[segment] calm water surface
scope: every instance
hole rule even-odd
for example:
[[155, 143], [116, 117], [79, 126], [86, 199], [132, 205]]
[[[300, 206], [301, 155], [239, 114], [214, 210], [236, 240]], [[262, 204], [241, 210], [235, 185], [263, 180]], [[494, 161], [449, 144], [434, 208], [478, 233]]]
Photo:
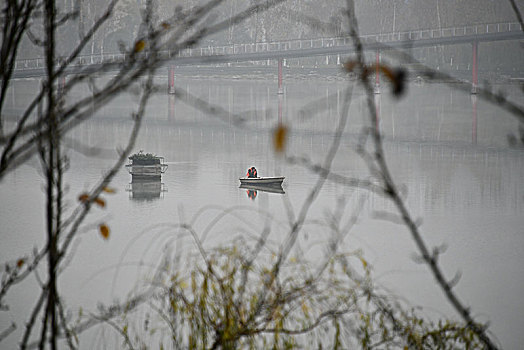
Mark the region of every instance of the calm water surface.
[[[290, 127], [287, 154], [307, 157], [314, 162], [321, 162], [333, 139], [332, 135], [342, 109], [346, 83], [336, 79], [287, 79], [285, 95], [277, 96], [275, 80], [239, 76], [235, 79], [178, 77], [177, 85], [196, 97], [206, 99], [222, 108], [222, 117], [208, 115], [171, 96], [159, 95], [152, 99], [136, 148], [165, 157], [169, 167], [160, 184], [130, 185], [130, 177], [124, 169], [113, 180], [117, 194], [107, 196], [108, 208], [95, 210], [81, 234], [74, 258], [63, 275], [60, 290], [71, 309], [93, 310], [98, 301], [107, 302], [123, 297], [136, 286], [145, 284], [162, 251], [175, 242], [175, 224], [198, 217], [194, 226], [209, 248], [243, 235], [256, 235], [264, 224], [258, 209], [268, 210], [275, 218], [272, 237], [277, 242], [289, 230], [286, 205], [291, 206], [296, 214], [316, 181], [314, 174], [300, 166], [288, 164], [272, 152], [271, 130], [281, 121]], [[449, 277], [460, 271], [463, 275], [456, 288], [463, 301], [473, 309], [478, 320], [488, 322], [504, 348], [517, 350], [524, 341], [524, 304], [521, 299], [524, 294], [524, 175], [524, 150], [508, 146], [507, 135], [516, 133], [518, 122], [504, 112], [468, 94], [442, 85], [411, 86], [408, 96], [400, 101], [393, 101], [385, 91], [376, 97], [388, 160], [395, 179], [406, 187], [407, 201], [413, 216], [420, 218], [422, 232], [429, 245], [448, 245], [442, 264]], [[360, 217], [345, 242], [346, 251], [361, 248], [373, 267], [378, 284], [409, 300], [414, 305], [424, 307], [428, 315], [456, 317], [424, 267], [414, 262], [415, 245], [404, 227], [376, 218], [379, 212], [394, 210], [390, 203], [378, 195], [328, 182], [310, 210], [309, 222], [325, 219], [344, 199], [346, 219], [358, 209]], [[100, 111], [95, 118], [70, 134], [70, 168], [66, 175], [68, 208], [72, 208], [79, 193], [90, 188], [115, 159], [116, 149], [123, 147], [131, 127], [129, 114], [136, 96], [124, 96]], [[17, 258], [43, 242], [44, 206], [42, 177], [38, 161], [34, 159], [6, 177], [0, 184], [0, 254], [3, 261]], [[350, 119], [332, 170], [346, 176], [367, 178], [370, 172], [354, 150], [360, 130], [366, 122], [366, 106], [363, 96], [355, 90], [350, 110]], [[255, 200], [249, 198], [246, 190], [238, 188], [238, 178], [254, 164], [260, 176], [285, 175], [284, 195], [258, 191]], [[9, 296], [11, 311], [0, 314], [0, 330], [16, 319], [21, 329], [34, 297], [34, 281], [28, 281]], [[306, 224], [299, 243], [303, 249], [321, 257], [329, 235], [317, 225]], [[15, 111], [22, 106], [37, 83], [29, 80], [17, 82], [5, 111]], [[237, 215], [225, 217], [207, 233], [206, 228], [223, 209], [238, 206]], [[111, 239], [103, 241], [94, 228], [101, 222], [107, 222], [111, 229]], [[101, 148], [98, 156], [86, 156], [78, 151], [78, 144]], [[518, 102], [523, 100], [516, 86], [502, 86], [511, 98]], [[235, 124], [235, 114], [249, 119], [242, 128]], [[19, 338], [12, 335], [5, 345], [16, 344]]]

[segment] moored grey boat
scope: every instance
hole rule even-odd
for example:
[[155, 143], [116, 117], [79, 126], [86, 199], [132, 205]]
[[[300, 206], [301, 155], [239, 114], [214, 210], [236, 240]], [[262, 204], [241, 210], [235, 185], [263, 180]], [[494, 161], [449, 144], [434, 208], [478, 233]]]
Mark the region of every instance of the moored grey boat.
[[164, 163], [164, 158], [149, 153], [143, 154], [141, 150], [140, 152], [129, 157], [129, 163], [125, 166], [128, 171], [132, 176], [132, 181], [139, 180], [160, 180], [162, 175], [167, 169], [168, 165]]

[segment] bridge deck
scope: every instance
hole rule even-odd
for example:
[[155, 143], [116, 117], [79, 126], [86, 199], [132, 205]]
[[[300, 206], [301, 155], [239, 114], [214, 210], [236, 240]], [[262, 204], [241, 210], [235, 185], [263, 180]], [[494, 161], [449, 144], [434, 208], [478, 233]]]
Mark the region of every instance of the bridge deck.
[[[236, 44], [221, 46], [188, 48], [175, 53], [166, 50], [160, 53], [164, 64], [189, 65], [248, 61], [258, 61], [271, 59], [307, 57], [322, 55], [335, 55], [352, 53], [353, 49], [351, 37], [334, 37], [330, 38], [303, 39], [275, 42]], [[366, 50], [372, 50], [392, 48], [419, 47], [441, 45], [448, 45], [479, 41], [524, 40], [524, 32], [519, 23], [494, 23], [488, 24], [449, 28], [418, 30], [403, 32], [375, 34], [360, 36]], [[109, 70], [118, 69], [119, 63], [126, 60], [126, 55], [121, 53], [105, 53], [99, 54], [79, 56], [70, 64], [68, 73], [80, 72], [86, 69], [96, 71], [106, 64], [114, 63], [113, 67], [108, 67]], [[43, 58], [16, 60], [14, 78], [40, 76], [44, 74], [45, 63]]]

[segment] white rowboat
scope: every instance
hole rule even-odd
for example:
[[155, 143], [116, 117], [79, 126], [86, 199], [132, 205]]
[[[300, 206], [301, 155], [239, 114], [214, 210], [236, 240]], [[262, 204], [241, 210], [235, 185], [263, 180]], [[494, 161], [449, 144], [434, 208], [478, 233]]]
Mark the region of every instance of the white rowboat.
[[248, 185], [269, 186], [277, 186], [275, 187], [281, 186], [282, 183], [285, 178], [284, 176], [279, 176], [281, 177], [258, 177], [254, 178], [244, 177], [239, 178], [241, 184], [244, 185]]

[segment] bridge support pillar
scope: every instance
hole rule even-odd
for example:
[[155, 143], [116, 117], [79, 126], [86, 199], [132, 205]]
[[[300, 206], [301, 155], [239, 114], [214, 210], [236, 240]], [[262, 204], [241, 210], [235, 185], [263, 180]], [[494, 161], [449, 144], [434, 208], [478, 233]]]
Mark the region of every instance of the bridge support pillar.
[[375, 82], [374, 93], [376, 94], [380, 94], [380, 80], [379, 75], [380, 56], [380, 52], [377, 48], [376, 55], [376, 62], [375, 66], [376, 66], [375, 78]]
[[281, 126], [282, 124], [282, 109], [283, 97], [281, 93], [279, 96], [278, 94], [278, 125]]
[[175, 96], [173, 95], [169, 95], [168, 98], [168, 120], [174, 120], [175, 118]]
[[380, 130], [380, 115], [381, 99], [380, 94], [376, 94], [374, 97], [375, 106], [376, 114], [376, 124], [375, 126], [377, 130]]
[[477, 144], [477, 98], [476, 94], [471, 96], [472, 106], [472, 142], [473, 144]]
[[168, 68], [168, 94], [175, 94], [175, 67], [174, 65], [170, 65]]
[[278, 60], [278, 93], [279, 95], [285, 93], [283, 92], [282, 81], [282, 72], [283, 60], [284, 59], [280, 58]]
[[472, 85], [471, 94], [477, 94], [478, 86], [478, 65], [477, 61], [478, 55], [478, 43], [477, 41], [473, 41], [472, 46]]

